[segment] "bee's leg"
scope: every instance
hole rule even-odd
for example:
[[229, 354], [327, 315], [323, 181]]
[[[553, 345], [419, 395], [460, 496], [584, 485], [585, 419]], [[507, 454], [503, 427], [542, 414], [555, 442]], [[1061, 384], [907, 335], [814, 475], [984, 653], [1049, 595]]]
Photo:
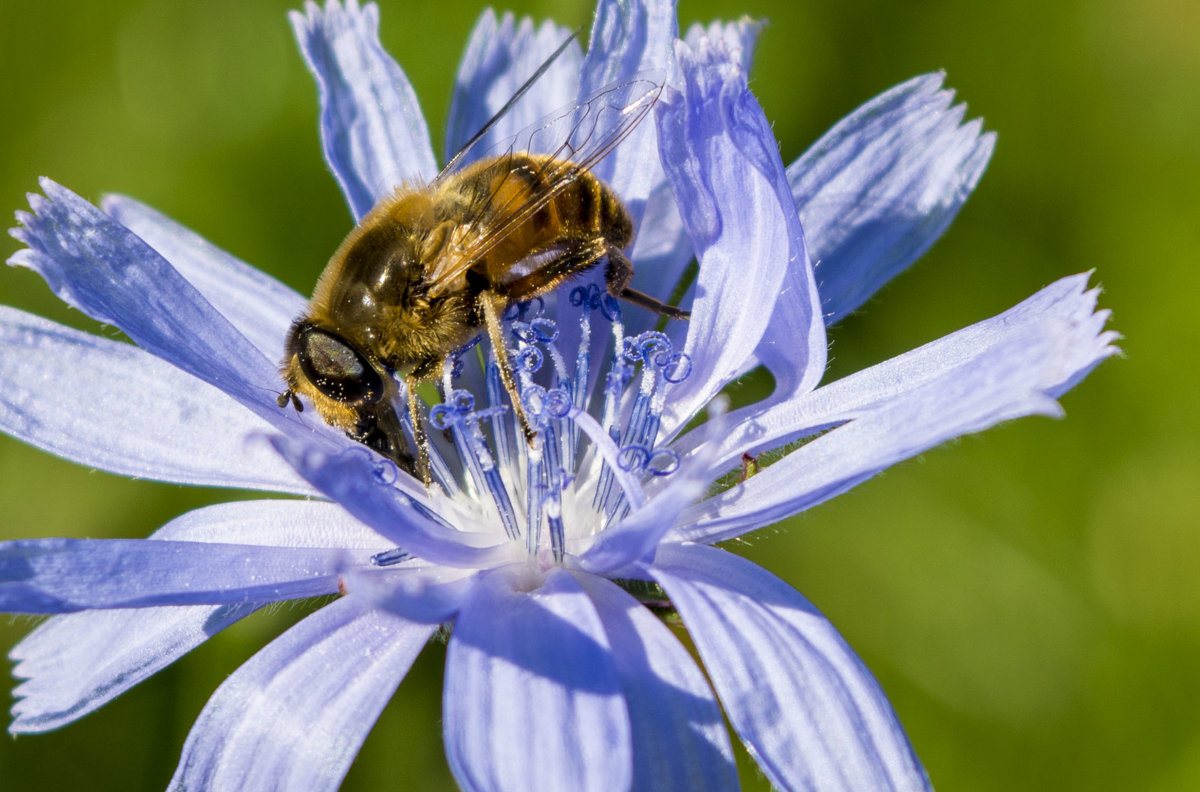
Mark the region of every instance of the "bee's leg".
[[606, 283], [609, 294], [670, 318], [685, 320], [690, 318], [690, 312], [664, 303], [649, 295], [633, 289], [629, 285], [633, 276], [633, 265], [621, 250], [611, 245], [607, 250], [608, 263], [606, 270]]
[[633, 265], [619, 248], [607, 244], [603, 237], [588, 238], [570, 238], [562, 243], [564, 250], [562, 255], [545, 263], [535, 271], [511, 282], [504, 287], [504, 293], [510, 302], [520, 302], [545, 293], [556, 287], [570, 276], [584, 271], [607, 255], [607, 265], [605, 275], [608, 294], [670, 318], [687, 320], [691, 312], [663, 303], [655, 298], [629, 287], [633, 274]]
[[528, 422], [509, 357], [501, 320], [502, 314], [507, 301], [505, 297], [489, 291], [483, 291], [478, 296], [477, 300], [496, 358], [501, 380], [509, 396], [527, 442], [532, 446], [536, 434]]
[[420, 399], [417, 391], [418, 377], [410, 374], [405, 377], [406, 398], [410, 420], [412, 425], [413, 437], [417, 450], [416, 472], [423, 482], [427, 490], [431, 489], [433, 481], [428, 446], [428, 441], [420, 415]]
[[588, 269], [605, 256], [606, 243], [603, 238], [567, 237], [551, 247], [533, 251], [534, 255], [551, 254], [555, 256], [545, 261], [533, 271], [504, 285], [503, 294], [508, 304], [526, 301], [549, 292], [571, 277]]

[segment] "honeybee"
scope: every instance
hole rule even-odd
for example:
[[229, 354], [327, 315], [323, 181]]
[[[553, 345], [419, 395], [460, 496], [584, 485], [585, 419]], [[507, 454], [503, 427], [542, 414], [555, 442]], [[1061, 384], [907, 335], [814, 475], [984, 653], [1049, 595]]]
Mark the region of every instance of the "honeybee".
[[[501, 379], [528, 442], [535, 438], [520, 398], [500, 320], [509, 306], [544, 295], [567, 279], [606, 261], [605, 278], [608, 293], [673, 318], [687, 318], [688, 313], [629, 288], [634, 266], [622, 251], [633, 239], [633, 223], [618, 196], [590, 171], [647, 116], [662, 89], [662, 81], [642, 80], [609, 89], [521, 138], [527, 149], [538, 135], [559, 134], [563, 141], [554, 154], [535, 154], [512, 147], [460, 169], [456, 165], [568, 46], [570, 37], [428, 185], [404, 184], [374, 207], [337, 249], [318, 282], [307, 310], [290, 328], [281, 372], [287, 386], [277, 403], [303, 409], [300, 398], [310, 401], [324, 420], [431, 484], [427, 446], [418, 409], [417, 384], [440, 377], [448, 358], [485, 328], [493, 348]], [[411, 453], [394, 405], [400, 389], [396, 377], [403, 379], [417, 453]]]

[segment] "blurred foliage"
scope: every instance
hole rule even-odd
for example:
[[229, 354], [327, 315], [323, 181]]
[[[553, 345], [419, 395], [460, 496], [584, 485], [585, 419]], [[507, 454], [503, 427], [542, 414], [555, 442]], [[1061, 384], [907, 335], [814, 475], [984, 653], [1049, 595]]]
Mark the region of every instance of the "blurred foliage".
[[[1200, 788], [1200, 583], [1197, 509], [1200, 333], [1197, 200], [1200, 181], [1200, 5], [1182, 0], [959, 3], [950, 1], [821, 3], [710, 0], [682, 3], [682, 22], [749, 15], [768, 18], [752, 78], [788, 163], [837, 118], [880, 91], [917, 73], [938, 69], [1000, 136], [996, 155], [977, 192], [947, 235], [920, 263], [832, 333], [832, 379], [1003, 310], [1061, 275], [1094, 268], [1128, 357], [1106, 363], [1065, 400], [1067, 420], [1027, 419], [928, 453], [807, 514], [751, 537], [743, 551], [793, 583], [826, 612], [881, 679], [937, 787], [944, 790], [1175, 790]], [[109, 190], [137, 197], [305, 292], [350, 225], [347, 210], [319, 155], [314, 88], [291, 41], [284, 0], [48, 2], [0, 2], [0, 206], [18, 210], [44, 173], [94, 201]], [[240, 624], [93, 715], [51, 735], [0, 739], [0, 787], [6, 789], [164, 789], [190, 724], [219, 681], [305, 609], [290, 605]], [[182, 510], [241, 495], [130, 481], [63, 462], [0, 437], [1, 536], [143, 536]], [[441, 789], [451, 785], [440, 747], [440, 677], [444, 651], [431, 645], [403, 684], [347, 779], [346, 790]], [[446, 3], [383, 1], [382, 38], [416, 84], [439, 146], [454, 69], [475, 13], [448, 15]], [[61, 306], [33, 274], [9, 269], [0, 278], [0, 300], [90, 330], [93, 323]], [[518, 3], [516, 10], [575, 26], [589, 21], [589, 3]], [[7, 650], [33, 622], [18, 617], [0, 624], [0, 648]], [[767, 788], [749, 769], [746, 788]], [[5, 237], [0, 255], [18, 249]]]

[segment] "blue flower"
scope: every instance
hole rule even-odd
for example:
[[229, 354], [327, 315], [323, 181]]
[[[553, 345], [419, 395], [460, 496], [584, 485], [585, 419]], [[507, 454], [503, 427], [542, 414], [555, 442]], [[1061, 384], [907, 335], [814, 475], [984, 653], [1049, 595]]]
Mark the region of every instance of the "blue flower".
[[[27, 540], [0, 543], [0, 611], [54, 615], [17, 646], [13, 734], [52, 730], [90, 712], [248, 614], [274, 601], [343, 593], [266, 646], [218, 687], [188, 736], [172, 789], [334, 789], [420, 649], [442, 624], [450, 627], [442, 714], [447, 757], [463, 789], [735, 789], [738, 781], [722, 711], [773, 784], [783, 789], [928, 789], [926, 777], [878, 683], [828, 621], [801, 595], [762, 568], [713, 546], [799, 512], [941, 442], [1023, 414], [1059, 415], [1056, 399], [1115, 349], [1085, 274], [1062, 279], [1001, 315], [819, 388], [826, 360], [826, 325], [853, 310], [937, 239], [978, 181], [994, 144], [933, 73], [902, 84], [855, 110], [787, 169], [745, 79], [758, 30], [750, 21], [692, 29], [679, 41], [672, 4], [600, 2], [586, 57], [573, 45], [488, 137], [499, 142], [553, 111], [652, 68], [670, 76], [654, 115], [596, 167], [635, 217], [635, 288], [666, 299], [696, 259], [700, 266], [683, 299], [693, 318], [656, 331], [656, 316], [611, 301], [592, 275], [505, 316], [523, 396], [539, 434], [532, 448], [520, 440], [486, 343], [458, 354], [429, 417], [436, 484], [430, 489], [313, 416], [277, 407], [284, 336], [306, 299], [131, 199], [109, 196], [100, 210], [48, 179], [13, 233], [28, 246], [10, 260], [39, 272], [62, 299], [99, 321], [119, 327], [137, 346], [74, 331], [10, 308], [0, 308], [0, 429], [89, 467], [166, 481], [265, 490], [307, 497], [221, 504], [182, 515], [145, 540]], [[298, 40], [320, 86], [323, 149], [357, 219], [398, 183], [436, 175], [429, 135], [406, 76], [378, 43], [376, 6], [330, 3], [292, 16]], [[569, 33], [486, 13], [475, 28], [458, 76], [446, 145], [455, 151]], [[762, 365], [777, 383], [769, 398], [722, 415], [718, 396], [726, 385]], [[694, 642], [707, 676], [651, 608], [674, 607]], [[743, 459], [769, 452], [775, 461], [734, 476]]]

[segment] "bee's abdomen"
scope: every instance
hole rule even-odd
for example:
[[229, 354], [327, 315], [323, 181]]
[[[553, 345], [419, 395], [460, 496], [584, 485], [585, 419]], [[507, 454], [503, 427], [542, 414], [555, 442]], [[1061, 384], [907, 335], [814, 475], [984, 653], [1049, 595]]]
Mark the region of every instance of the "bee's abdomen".
[[566, 238], [601, 237], [614, 247], [623, 248], [632, 240], [633, 228], [627, 212], [613, 191], [600, 180], [588, 173], [579, 171], [578, 166], [568, 161], [533, 155], [522, 155], [514, 160], [508, 177], [522, 180], [529, 195], [534, 195], [565, 180], [570, 182], [551, 201], [533, 213], [525, 223], [525, 235], [533, 247], [552, 246], [555, 241]]

